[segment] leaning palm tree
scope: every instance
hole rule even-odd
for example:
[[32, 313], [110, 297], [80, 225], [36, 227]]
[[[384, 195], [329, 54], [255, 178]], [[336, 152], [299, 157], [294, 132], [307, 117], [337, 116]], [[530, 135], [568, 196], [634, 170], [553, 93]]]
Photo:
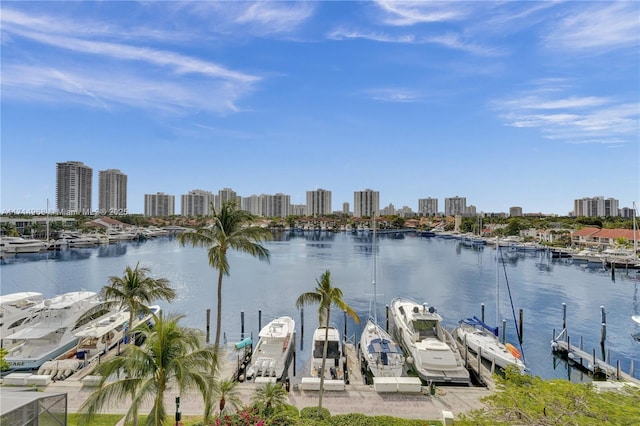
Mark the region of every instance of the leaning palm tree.
[[[296, 306], [300, 308], [308, 304], [319, 304], [319, 324], [325, 326], [325, 339], [323, 347], [323, 355], [321, 368], [321, 372], [325, 372], [327, 352], [330, 316], [330, 310], [332, 305], [336, 306], [347, 313], [354, 319], [356, 323], [359, 323], [359, 317], [355, 312], [342, 298], [343, 294], [341, 289], [332, 286], [330, 276], [330, 272], [328, 269], [320, 278], [316, 280], [317, 285], [314, 291], [301, 294], [296, 301]], [[321, 415], [324, 382], [324, 373], [320, 373], [320, 387], [319, 398], [318, 415]]]
[[253, 225], [256, 217], [246, 211], [237, 208], [235, 201], [226, 201], [218, 211], [211, 203], [212, 213], [210, 219], [214, 220], [211, 225], [199, 228], [194, 232], [186, 232], [179, 235], [178, 239], [182, 245], [189, 244], [195, 247], [208, 247], [208, 258], [210, 266], [218, 270], [217, 295], [217, 320], [214, 346], [219, 346], [221, 329], [222, 291], [222, 281], [224, 275], [229, 275], [230, 267], [227, 256], [229, 249], [249, 254], [261, 260], [269, 261], [269, 251], [259, 243], [271, 239], [271, 232], [267, 229], [258, 227]]
[[274, 383], [270, 382], [257, 389], [252, 399], [252, 402], [263, 410], [266, 415], [270, 415], [271, 413], [276, 412], [288, 404], [288, 395], [281, 383]]
[[127, 309], [129, 312], [129, 317], [128, 326], [125, 338], [129, 344], [131, 341], [131, 334], [134, 316], [142, 312], [148, 312], [148, 305], [154, 301], [159, 299], [163, 299], [169, 302], [175, 299], [176, 295], [175, 291], [170, 285], [168, 280], [164, 278], [155, 279], [146, 275], [150, 270], [145, 267], [140, 267], [138, 262], [134, 268], [127, 266], [122, 277], [114, 276], [109, 277], [109, 285], [103, 287], [102, 290], [103, 297], [107, 300], [119, 305], [121, 309]]
[[165, 316], [154, 316], [155, 323], [152, 329], [146, 323], [142, 323], [135, 329], [145, 337], [144, 343], [140, 347], [133, 345], [122, 355], [102, 362], [97, 368], [97, 374], [102, 376], [101, 385], [85, 402], [80, 409], [80, 425], [90, 424], [95, 415], [105, 408], [125, 404], [130, 396], [129, 409], [125, 417], [125, 423], [135, 422], [139, 409], [147, 402], [152, 402], [152, 408], [145, 423], [149, 426], [162, 426], [167, 418], [167, 411], [164, 405], [164, 396], [169, 387], [176, 386], [180, 393], [197, 390], [204, 396], [211, 378], [208, 372], [217, 364], [217, 352], [212, 345], [203, 346], [201, 335], [198, 331], [182, 327], [178, 324], [183, 315]]

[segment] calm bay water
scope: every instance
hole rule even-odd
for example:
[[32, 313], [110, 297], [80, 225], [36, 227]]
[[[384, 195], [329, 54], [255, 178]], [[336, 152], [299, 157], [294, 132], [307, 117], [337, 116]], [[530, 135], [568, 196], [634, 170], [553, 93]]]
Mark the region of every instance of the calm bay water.
[[[524, 309], [524, 351], [531, 373], [546, 378], [556, 377], [581, 380], [575, 371], [569, 373], [564, 362], [554, 361], [550, 347], [552, 329], [562, 329], [562, 303], [567, 303], [567, 321], [572, 341], [576, 343], [583, 336], [585, 350], [596, 348], [600, 355], [600, 305], [605, 306], [607, 323], [606, 351], [610, 351], [612, 365], [618, 360], [628, 373], [632, 358], [640, 370], [640, 343], [633, 340], [632, 335], [640, 330], [629, 317], [640, 313], [638, 294], [640, 275], [634, 271], [617, 271], [613, 282], [610, 272], [548, 258], [545, 254], [503, 253], [504, 266], [496, 267], [496, 250], [488, 246], [480, 251], [461, 247], [457, 241], [434, 238], [421, 238], [407, 233], [400, 238], [378, 235], [376, 276], [379, 322], [385, 322], [385, 305], [398, 296], [410, 297], [436, 307], [449, 328], [453, 328], [459, 319], [480, 314], [482, 302], [486, 305], [485, 318], [491, 324], [496, 322], [496, 276], [499, 276], [501, 298], [498, 304], [501, 318], [507, 318], [507, 336], [514, 344], [516, 333], [505, 285], [508, 280], [515, 309]], [[300, 339], [300, 314], [294, 305], [299, 294], [315, 289], [315, 281], [325, 270], [330, 270], [333, 284], [343, 290], [344, 299], [366, 320], [372, 295], [373, 263], [371, 238], [369, 234], [295, 233], [286, 232], [266, 244], [272, 254], [270, 264], [235, 252], [230, 254], [231, 274], [223, 280], [223, 329], [231, 343], [240, 339], [240, 312], [245, 311], [245, 334], [258, 335], [258, 311], [262, 310], [262, 326], [277, 316], [288, 315], [295, 318]], [[47, 297], [81, 289], [97, 291], [108, 282], [109, 276], [121, 276], [126, 266], [141, 265], [150, 268], [152, 276], [168, 278], [177, 290], [178, 299], [171, 304], [159, 303], [166, 312], [186, 314], [183, 325], [205, 329], [206, 309], [211, 309], [213, 338], [215, 316], [217, 272], [208, 265], [205, 249], [180, 246], [175, 238], [167, 237], [138, 243], [133, 242], [83, 249], [74, 249], [30, 255], [18, 255], [2, 260], [0, 268], [0, 294], [22, 291], [40, 291]], [[297, 365], [301, 367], [308, 358], [311, 335], [318, 322], [317, 306], [308, 306], [304, 312], [305, 330], [303, 350], [298, 351]], [[334, 311], [331, 319], [343, 331], [344, 323], [342, 312]], [[348, 320], [346, 334], [360, 336], [360, 327]]]

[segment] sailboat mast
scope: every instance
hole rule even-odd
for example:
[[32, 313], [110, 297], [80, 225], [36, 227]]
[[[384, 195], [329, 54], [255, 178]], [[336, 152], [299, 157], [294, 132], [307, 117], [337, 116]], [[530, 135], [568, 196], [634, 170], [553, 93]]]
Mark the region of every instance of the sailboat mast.
[[373, 224], [372, 245], [373, 267], [373, 277], [372, 281], [373, 289], [373, 318], [376, 325], [377, 323], [377, 301], [376, 270], [376, 259], [377, 255], [376, 250], [376, 211], [373, 214]]

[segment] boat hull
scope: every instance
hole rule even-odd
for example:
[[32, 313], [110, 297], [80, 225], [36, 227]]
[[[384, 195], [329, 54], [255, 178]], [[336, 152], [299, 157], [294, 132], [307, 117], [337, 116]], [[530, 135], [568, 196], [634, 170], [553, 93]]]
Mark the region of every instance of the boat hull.
[[[482, 358], [490, 364], [494, 365], [499, 368], [504, 369], [510, 366], [514, 366], [522, 373], [526, 373], [526, 367], [521, 358], [514, 353], [507, 345], [502, 343], [495, 335], [485, 330], [480, 330], [470, 326], [462, 325], [453, 330], [453, 334], [457, 341], [462, 351], [469, 349], [475, 354], [480, 354]], [[518, 351], [514, 346], [513, 350]]]

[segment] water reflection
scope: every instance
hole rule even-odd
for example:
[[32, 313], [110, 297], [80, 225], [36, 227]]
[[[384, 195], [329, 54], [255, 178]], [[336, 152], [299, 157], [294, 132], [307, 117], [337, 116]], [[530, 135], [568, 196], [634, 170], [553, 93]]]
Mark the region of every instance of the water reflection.
[[115, 243], [117, 244], [103, 245], [99, 247], [97, 257], [115, 257], [124, 256], [127, 252], [127, 243]]

